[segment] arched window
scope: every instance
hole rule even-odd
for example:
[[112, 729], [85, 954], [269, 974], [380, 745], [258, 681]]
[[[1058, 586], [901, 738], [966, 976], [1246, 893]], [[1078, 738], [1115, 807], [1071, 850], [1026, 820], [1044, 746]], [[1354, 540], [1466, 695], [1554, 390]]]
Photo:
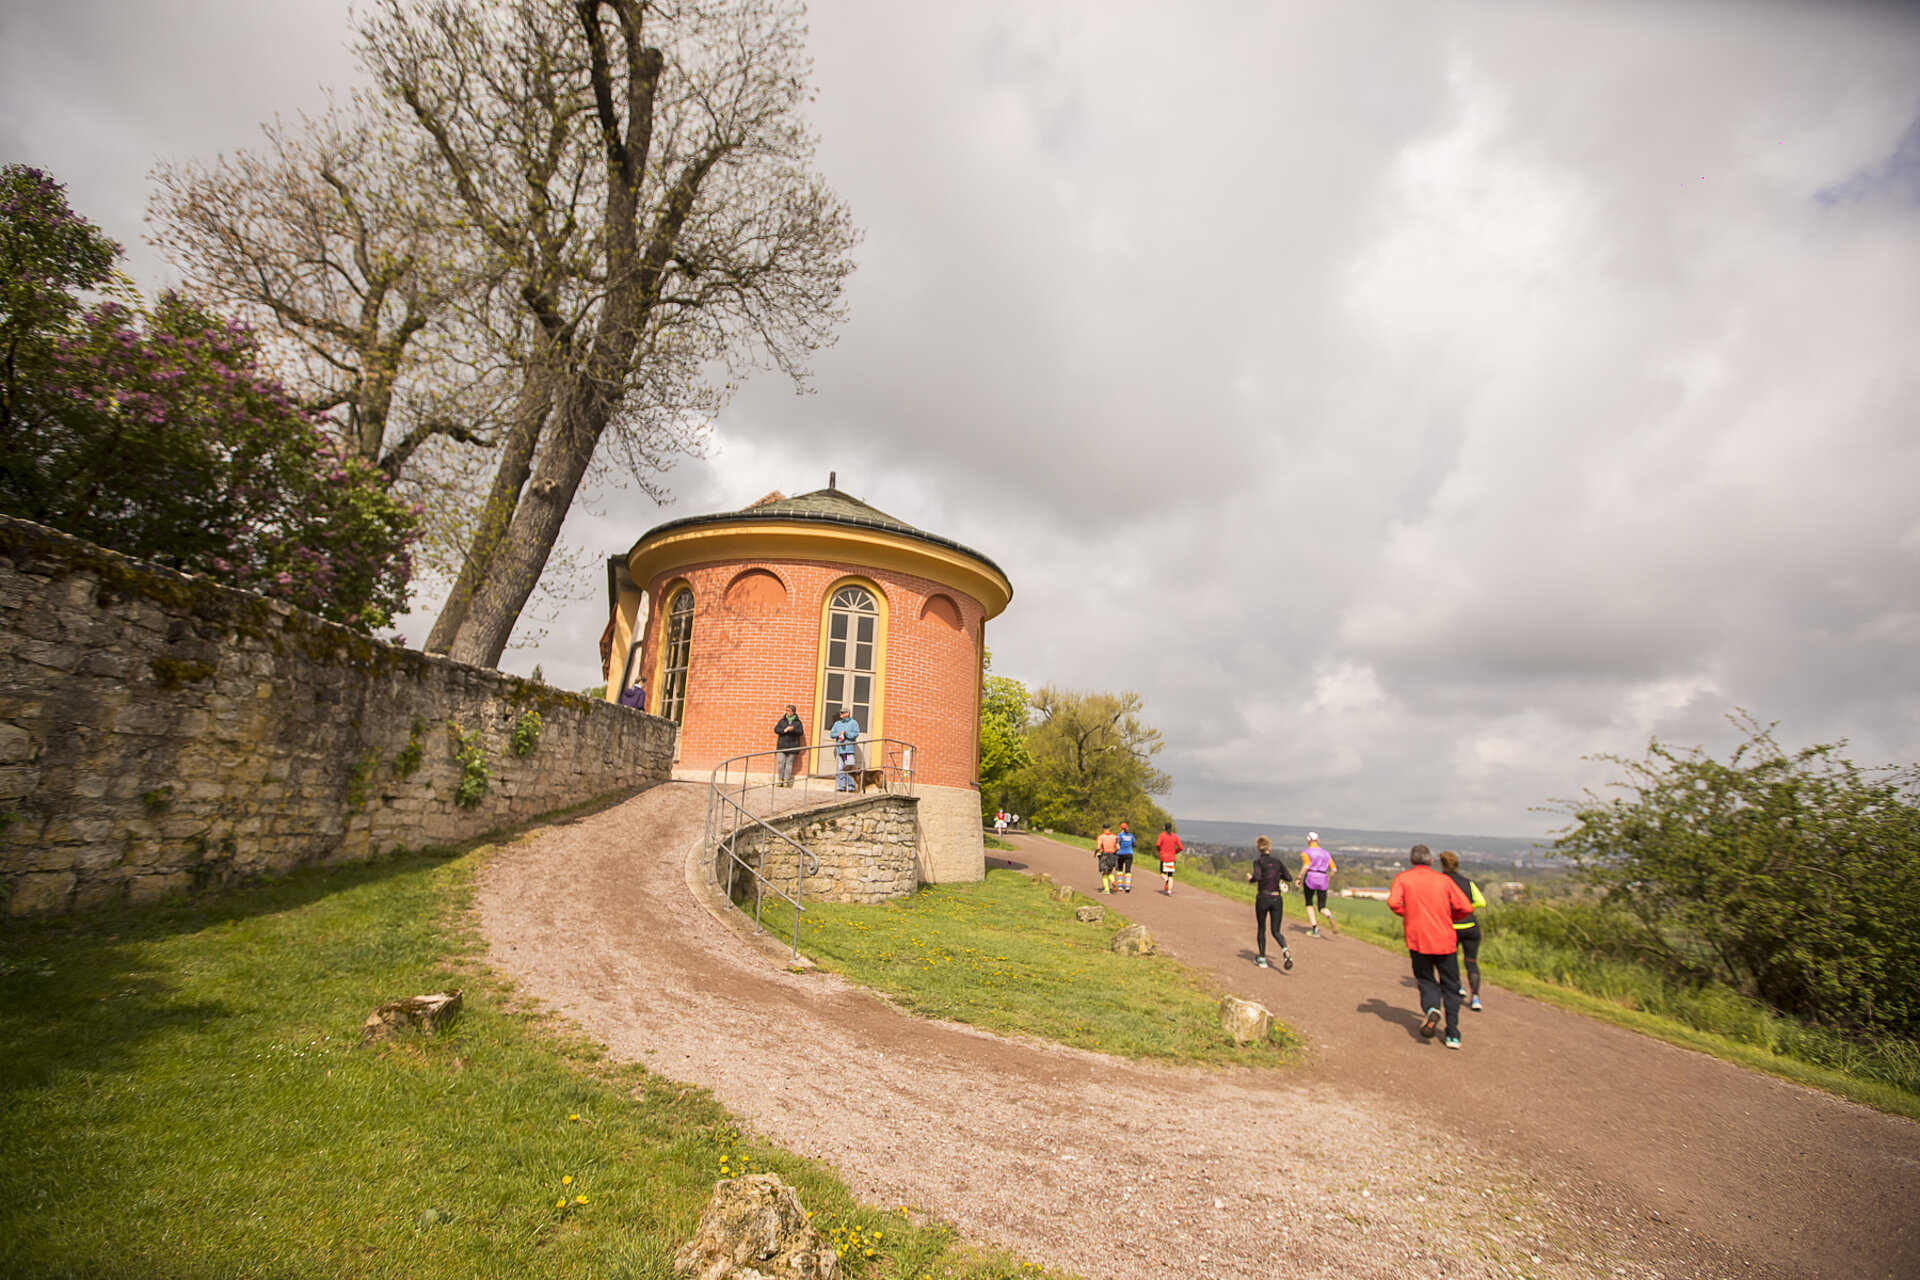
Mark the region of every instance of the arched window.
[[690, 588], [683, 586], [672, 592], [665, 610], [663, 654], [659, 694], [657, 701], [658, 714], [679, 725], [682, 721], [688, 681], [694, 601]]
[[828, 607], [822, 724], [829, 724], [842, 706], [850, 709], [866, 735], [874, 733], [873, 712], [876, 700], [879, 607], [873, 594], [860, 585], [848, 584], [835, 590]]

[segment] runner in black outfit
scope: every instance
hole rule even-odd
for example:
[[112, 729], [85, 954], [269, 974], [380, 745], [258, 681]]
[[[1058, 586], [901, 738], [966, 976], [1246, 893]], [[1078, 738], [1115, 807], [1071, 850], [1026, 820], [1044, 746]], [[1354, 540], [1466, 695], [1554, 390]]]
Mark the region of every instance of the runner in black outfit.
[[[1487, 903], [1479, 887], [1460, 871], [1458, 855], [1452, 851], [1443, 851], [1439, 856], [1443, 872], [1455, 883], [1474, 906], [1475, 913], [1455, 922], [1454, 926], [1471, 993], [1470, 1011], [1482, 1011], [1480, 997], [1481, 975], [1477, 957], [1482, 938], [1482, 930], [1477, 918], [1477, 909]], [[1460, 995], [1468, 995], [1469, 991], [1461, 990]]]
[[1260, 967], [1271, 967], [1266, 956], [1266, 936], [1269, 930], [1275, 943], [1279, 945], [1285, 970], [1291, 970], [1294, 962], [1281, 934], [1283, 881], [1291, 884], [1295, 879], [1283, 862], [1271, 853], [1271, 840], [1263, 835], [1256, 840], [1257, 854], [1248, 881], [1256, 885], [1256, 940], [1259, 954], [1255, 963]]

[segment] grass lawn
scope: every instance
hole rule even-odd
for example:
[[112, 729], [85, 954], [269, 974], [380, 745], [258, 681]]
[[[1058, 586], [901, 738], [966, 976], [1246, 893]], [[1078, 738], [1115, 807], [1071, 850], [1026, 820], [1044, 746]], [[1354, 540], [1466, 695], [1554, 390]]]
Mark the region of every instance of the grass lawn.
[[[1019, 872], [990, 869], [980, 883], [927, 886], [907, 899], [871, 906], [816, 903], [808, 905], [801, 947], [818, 964], [888, 994], [911, 1011], [1005, 1034], [1027, 1034], [1121, 1056], [1206, 1064], [1277, 1065], [1300, 1043], [1279, 1023], [1265, 1045], [1237, 1046], [1219, 1030], [1218, 992], [1192, 971], [1164, 956], [1124, 958], [1108, 950], [1113, 934], [1126, 923], [1110, 907], [1102, 924], [1078, 923], [1071, 904], [1051, 901], [1045, 886]], [[769, 904], [767, 926], [776, 937], [792, 926], [784, 902], [778, 915]]]
[[[1633, 965], [1579, 963], [1574, 957], [1547, 954], [1521, 940], [1492, 936], [1484, 943], [1479, 956], [1484, 979], [1507, 989], [1658, 1038], [1896, 1114], [1920, 1120], [1920, 1094], [1888, 1080], [1920, 1078], [1920, 1052], [1896, 1044], [1877, 1054], [1862, 1050], [1858, 1069], [1847, 1070], [1772, 1049], [1773, 1044], [1805, 1042], [1809, 1055], [1845, 1054], [1850, 1046], [1828, 1034], [1773, 1015], [1762, 1017], [1746, 1039], [1640, 1007], [1656, 998], [1646, 987], [1655, 980]], [[1401, 922], [1382, 901], [1344, 898], [1333, 900], [1339, 929], [1399, 955], [1406, 954]], [[1183, 864], [1179, 881], [1242, 901], [1252, 901], [1252, 886], [1239, 881], [1189, 871]], [[1705, 1009], [1700, 1022], [1714, 1011]]]
[[[361, 868], [307, 873], [212, 900], [53, 923], [11, 925], [0, 943], [0, 1276], [40, 1278], [393, 1277], [669, 1277], [672, 1252], [689, 1236], [716, 1179], [748, 1171], [780, 1172], [842, 1248], [854, 1280], [932, 1276], [992, 1280], [1034, 1273], [1014, 1259], [962, 1249], [945, 1229], [857, 1203], [829, 1170], [753, 1141], [710, 1096], [630, 1066], [602, 1062], [594, 1048], [522, 1003], [478, 966], [468, 920], [471, 876], [485, 849], [448, 860], [412, 856]], [[364, 1015], [383, 1000], [459, 986], [467, 1008], [445, 1035], [354, 1049]]]

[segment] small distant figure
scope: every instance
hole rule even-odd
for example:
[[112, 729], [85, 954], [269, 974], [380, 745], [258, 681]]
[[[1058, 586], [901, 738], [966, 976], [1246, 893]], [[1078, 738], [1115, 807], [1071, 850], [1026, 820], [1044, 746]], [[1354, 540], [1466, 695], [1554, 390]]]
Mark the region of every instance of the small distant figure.
[[1008, 812], [1002, 809], [996, 811], [995, 820], [995, 832], [997, 837], [1003, 837], [1008, 827]]
[[1454, 922], [1472, 914], [1472, 903], [1451, 879], [1432, 868], [1433, 855], [1428, 845], [1415, 844], [1409, 852], [1410, 868], [1395, 877], [1388, 894], [1388, 907], [1403, 918], [1406, 944], [1425, 1014], [1419, 1034], [1429, 1040], [1435, 1035], [1444, 1011], [1446, 1048], [1461, 1049], [1459, 1022], [1460, 998]]
[[1156, 842], [1163, 882], [1163, 894], [1171, 896], [1178, 855], [1184, 851], [1184, 845], [1173, 830], [1173, 823], [1165, 824], [1163, 832], [1157, 837]]
[[1294, 878], [1282, 860], [1273, 855], [1270, 837], [1263, 835], [1256, 839], [1257, 856], [1247, 880], [1256, 885], [1255, 914], [1256, 922], [1257, 966], [1264, 968], [1270, 967], [1266, 952], [1266, 937], [1270, 930], [1274, 942], [1280, 949], [1284, 970], [1291, 970], [1295, 964], [1282, 935], [1283, 896], [1286, 884], [1292, 883]]
[[617, 698], [618, 705], [644, 711], [646, 706], [646, 690], [643, 683], [637, 682], [631, 686], [621, 691]]
[[777, 786], [792, 787], [796, 763], [805, 744], [806, 732], [794, 704], [788, 704], [785, 713], [776, 723], [777, 757]]
[[836, 792], [853, 792], [859, 790], [855, 775], [859, 768], [859, 747], [860, 727], [848, 708], [843, 707], [830, 730], [830, 739], [834, 742], [837, 760]]
[[1476, 910], [1487, 905], [1487, 901], [1479, 886], [1460, 871], [1458, 853], [1443, 850], [1439, 856], [1442, 871], [1468, 898], [1474, 910], [1464, 919], [1455, 919], [1454, 928], [1469, 987], [1459, 989], [1462, 997], [1470, 996], [1470, 1011], [1483, 1011], [1480, 997], [1481, 975], [1477, 957], [1482, 939], [1482, 933]]
[[1102, 885], [1100, 892], [1104, 894], [1111, 894], [1113, 890], [1113, 879], [1117, 865], [1119, 844], [1110, 824], [1103, 824], [1101, 835], [1096, 840], [1094, 849]]
[[1120, 824], [1116, 837], [1118, 844], [1115, 879], [1116, 887], [1122, 892], [1131, 893], [1131, 878], [1134, 859], [1136, 838], [1130, 829], [1129, 823], [1123, 820]]
[[1338, 933], [1333, 914], [1327, 904], [1331, 875], [1338, 870], [1330, 852], [1320, 846], [1320, 839], [1317, 832], [1309, 832], [1307, 848], [1302, 851], [1302, 870], [1300, 881], [1304, 897], [1309, 936], [1319, 937], [1316, 909], [1324, 914], [1329, 932]]

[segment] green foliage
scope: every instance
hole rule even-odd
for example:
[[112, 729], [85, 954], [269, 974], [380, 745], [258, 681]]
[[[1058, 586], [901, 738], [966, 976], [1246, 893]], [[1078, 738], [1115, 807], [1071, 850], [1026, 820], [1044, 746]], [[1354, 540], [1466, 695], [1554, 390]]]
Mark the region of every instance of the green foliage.
[[983, 686], [981, 696], [978, 774], [983, 814], [991, 813], [1004, 805], [1006, 784], [1009, 777], [1033, 762], [1025, 741], [1031, 712], [1027, 690], [1019, 681], [991, 674], [992, 655], [989, 651], [983, 658]]
[[415, 718], [411, 725], [408, 743], [396, 756], [393, 767], [394, 774], [397, 778], [406, 779], [416, 772], [423, 760], [425, 727], [422, 720]]
[[1576, 824], [1556, 841], [1556, 850], [1571, 855], [1607, 910], [1606, 927], [1580, 946], [1591, 955], [1640, 961], [1685, 986], [1722, 984], [1775, 1010], [1853, 1032], [1920, 1038], [1920, 817], [1915, 770], [1864, 772], [1837, 754], [1844, 744], [1820, 745], [1789, 753], [1760, 724], [1741, 718], [1748, 737], [1723, 764], [1697, 748], [1677, 749], [1654, 740], [1644, 760], [1607, 757], [1626, 771], [1625, 795], [1603, 802], [1594, 796], [1568, 810]]
[[1168, 819], [1166, 812], [1149, 797], [1167, 792], [1171, 780], [1151, 763], [1162, 748], [1160, 734], [1141, 717], [1143, 702], [1137, 693], [1087, 693], [1046, 686], [1031, 695], [1033, 722], [1025, 737], [1030, 761], [1007, 778], [1003, 786], [1011, 805], [1029, 826], [1085, 834], [1097, 832], [1102, 824], [1128, 821], [1146, 842]]
[[[872, 906], [808, 902], [803, 936], [806, 953], [823, 966], [892, 996], [903, 1006], [928, 1017], [958, 1021], [1003, 1034], [1026, 1034], [1122, 1056], [1222, 1065], [1272, 1065], [1300, 1042], [1279, 1023], [1267, 1045], [1238, 1047], [1220, 1033], [1216, 993], [1201, 985], [1192, 973], [1165, 956], [1121, 957], [1109, 950], [1113, 934], [1128, 923], [1109, 907], [1103, 923], [1088, 925], [1073, 918], [1074, 903], [1053, 902], [1039, 883], [1020, 873], [990, 868], [981, 883], [928, 886], [905, 899]], [[766, 904], [767, 929], [778, 937], [791, 934], [791, 908], [778, 901]]]
[[461, 767], [462, 775], [454, 793], [454, 801], [458, 807], [470, 808], [478, 805], [490, 789], [490, 771], [484, 746], [479, 731], [469, 734], [456, 722], [448, 721], [452, 757]]
[[175, 294], [164, 294], [150, 311], [124, 283], [115, 286], [116, 297], [88, 306], [78, 293], [111, 282], [112, 244], [67, 208], [61, 187], [36, 170], [10, 164], [0, 171], [0, 277], [13, 277], [0, 293], [0, 512], [43, 524], [120, 552], [280, 599], [364, 631], [381, 625], [404, 606], [410, 568], [407, 552], [419, 515], [388, 493], [384, 477], [363, 460], [349, 458], [260, 368], [260, 347], [249, 329], [217, 318]]
[[538, 711], [530, 709], [521, 713], [514, 723], [509, 736], [510, 749], [516, 758], [525, 758], [538, 748], [543, 728], [542, 720]]
[[350, 766], [345, 793], [348, 807], [356, 811], [364, 807], [370, 794], [370, 782], [378, 765], [380, 753], [377, 748], [371, 747]]
[[[478, 852], [461, 858], [415, 857], [348, 869], [309, 871], [221, 898], [132, 910], [95, 921], [15, 922], [0, 939], [0, 1215], [0, 1275], [26, 1277], [275, 1277], [281, 1280], [507, 1280], [592, 1276], [664, 1279], [718, 1178], [773, 1171], [796, 1186], [821, 1229], [849, 1245], [848, 1280], [1008, 1280], [1025, 1272], [1016, 1259], [967, 1251], [946, 1230], [861, 1204], [824, 1167], [755, 1140], [705, 1092], [602, 1058], [596, 1045], [563, 1037], [472, 962], [478, 944], [463, 929]], [[445, 1034], [355, 1050], [361, 1019], [384, 998], [458, 987], [466, 1009]]]

